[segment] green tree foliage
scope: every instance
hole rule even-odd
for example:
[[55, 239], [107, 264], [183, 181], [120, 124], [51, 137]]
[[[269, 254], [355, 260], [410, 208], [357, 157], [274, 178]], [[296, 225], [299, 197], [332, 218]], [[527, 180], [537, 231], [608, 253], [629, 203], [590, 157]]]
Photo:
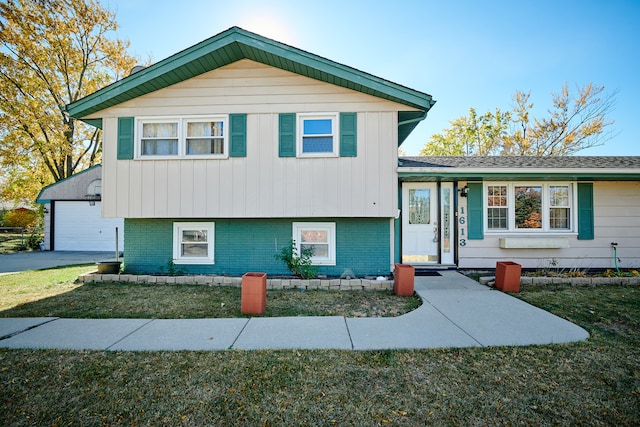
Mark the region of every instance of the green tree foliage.
[[509, 111], [496, 110], [479, 116], [472, 107], [467, 115], [449, 122], [451, 126], [439, 134], [434, 134], [419, 154], [427, 156], [460, 155], [482, 156], [487, 155], [520, 155], [545, 156], [570, 155], [587, 148], [601, 145], [613, 136], [608, 128], [614, 123], [606, 117], [613, 110], [615, 93], [606, 95], [604, 86], [589, 85], [578, 87], [573, 93], [566, 84], [559, 93], [552, 94], [552, 107], [547, 111], [548, 116], [541, 118], [532, 117], [533, 104], [530, 100], [530, 93], [518, 91], [513, 96], [514, 107]]
[[114, 14], [103, 8], [95, 0], [10, 0], [0, 3], [0, 161], [6, 181], [0, 195], [9, 200], [33, 200], [42, 186], [68, 177], [101, 161], [101, 131], [69, 117], [65, 110], [65, 105], [75, 101], [122, 77], [134, 66], [136, 60], [125, 53], [129, 43], [108, 36], [117, 28]]
[[503, 112], [498, 109], [493, 113], [489, 112], [479, 116], [474, 108], [470, 108], [468, 116], [464, 116], [450, 122], [451, 127], [445, 130], [443, 134], [436, 134], [432, 136], [430, 141], [422, 150], [420, 154], [435, 156], [454, 155], [458, 156], [471, 155], [492, 155], [499, 154], [500, 142], [507, 134], [510, 117], [509, 112]]

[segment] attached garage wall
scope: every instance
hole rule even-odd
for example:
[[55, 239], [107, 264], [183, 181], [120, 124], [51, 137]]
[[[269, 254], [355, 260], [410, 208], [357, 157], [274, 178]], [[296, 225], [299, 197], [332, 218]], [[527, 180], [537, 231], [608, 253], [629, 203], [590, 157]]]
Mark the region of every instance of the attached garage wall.
[[124, 250], [124, 222], [122, 218], [101, 218], [101, 202], [96, 202], [92, 207], [88, 201], [56, 201], [55, 205], [54, 222], [54, 250], [59, 251], [115, 251], [115, 228], [118, 227], [119, 240], [118, 247], [120, 251]]

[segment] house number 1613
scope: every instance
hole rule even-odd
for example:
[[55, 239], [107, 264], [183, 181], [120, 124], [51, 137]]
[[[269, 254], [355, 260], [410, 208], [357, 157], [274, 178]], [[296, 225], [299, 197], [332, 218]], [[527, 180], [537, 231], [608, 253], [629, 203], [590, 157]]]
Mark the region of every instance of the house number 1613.
[[459, 226], [458, 230], [459, 234], [459, 246], [466, 246], [466, 218], [465, 209], [464, 207], [460, 207], [460, 211], [458, 217], [458, 222]]

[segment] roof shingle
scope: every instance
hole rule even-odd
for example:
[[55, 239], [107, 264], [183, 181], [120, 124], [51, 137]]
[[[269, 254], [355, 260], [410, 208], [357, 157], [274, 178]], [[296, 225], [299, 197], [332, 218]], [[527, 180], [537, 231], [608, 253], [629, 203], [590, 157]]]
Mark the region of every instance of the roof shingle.
[[531, 156], [427, 156], [423, 157], [399, 157], [399, 167], [418, 168], [459, 168], [478, 169], [485, 168], [542, 169], [633, 169], [640, 168], [640, 156], [549, 156], [545, 157]]

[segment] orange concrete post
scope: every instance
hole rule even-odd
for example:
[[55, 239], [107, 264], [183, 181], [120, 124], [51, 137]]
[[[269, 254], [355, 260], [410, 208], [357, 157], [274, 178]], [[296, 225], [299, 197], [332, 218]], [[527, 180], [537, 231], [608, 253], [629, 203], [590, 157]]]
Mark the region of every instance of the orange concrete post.
[[266, 285], [267, 273], [251, 272], [242, 275], [241, 304], [241, 310], [242, 314], [257, 315], [263, 315], [266, 309]]
[[414, 285], [415, 269], [412, 265], [396, 263], [394, 270], [394, 293], [399, 296], [409, 296], [413, 295], [414, 291]]
[[521, 265], [514, 262], [505, 261], [496, 263], [496, 273], [495, 284], [496, 288], [504, 292], [519, 292], [520, 288], [521, 269]]

